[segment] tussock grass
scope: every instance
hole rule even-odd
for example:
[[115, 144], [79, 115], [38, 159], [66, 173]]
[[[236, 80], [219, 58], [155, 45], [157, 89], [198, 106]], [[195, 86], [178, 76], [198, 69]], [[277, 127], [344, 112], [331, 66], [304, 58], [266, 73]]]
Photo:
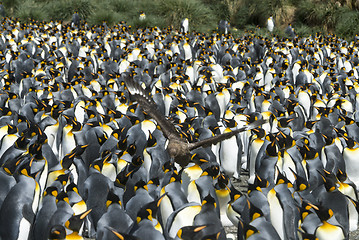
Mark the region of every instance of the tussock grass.
[[335, 26], [336, 30], [336, 32], [340, 35], [350, 38], [354, 36], [359, 33], [358, 31], [359, 21], [359, 12], [357, 11], [346, 11], [342, 13], [344, 14], [340, 14], [337, 18], [337, 22]]
[[[163, 28], [169, 26], [179, 29], [181, 20], [188, 17], [190, 25], [190, 31], [194, 30], [209, 33], [217, 28], [219, 20], [224, 19], [229, 21], [234, 33], [239, 34], [246, 30], [261, 32], [267, 35], [266, 24], [268, 17], [273, 16], [276, 26], [273, 34], [281, 36], [290, 22], [299, 36], [307, 36], [319, 31], [326, 33], [334, 33], [342, 37], [350, 38], [354, 35], [359, 33], [359, 1], [347, 0], [328, 0], [324, 1], [316, 0], [198, 0], [104, 0], [100, 1], [92, 0], [2, 0], [8, 16], [17, 17], [24, 22], [33, 19], [39, 21], [59, 20], [70, 21], [74, 11], [78, 11], [82, 19], [86, 21], [91, 25], [101, 24], [105, 21], [109, 26], [123, 21], [135, 28], [156, 27]], [[140, 11], [145, 12], [147, 18], [143, 21], [139, 20]]]
[[114, 24], [119, 21], [120, 17], [119, 14], [110, 9], [100, 9], [96, 11], [87, 18], [87, 22], [91, 25], [101, 24], [101, 23], [105, 22], [110, 26]]
[[23, 2], [15, 7], [15, 17], [19, 18], [20, 20], [24, 22], [28, 22], [32, 19], [39, 20], [47, 19], [47, 13], [43, 5], [38, 3], [33, 0], [24, 0]]
[[49, 1], [49, 2], [45, 4], [45, 8], [49, 15], [50, 20], [71, 20], [72, 14], [77, 10], [81, 18], [86, 20], [94, 11], [95, 9], [95, 5], [89, 0], [79, 0], [75, 1], [67, 0], [59, 0], [57, 1]]
[[215, 13], [208, 7], [199, 0], [157, 0], [158, 7], [156, 10], [158, 14], [162, 13], [165, 21], [167, 25], [171, 25], [179, 29], [181, 20], [187, 17], [189, 20], [190, 26], [190, 30], [204, 31], [209, 32], [217, 27], [218, 20]]

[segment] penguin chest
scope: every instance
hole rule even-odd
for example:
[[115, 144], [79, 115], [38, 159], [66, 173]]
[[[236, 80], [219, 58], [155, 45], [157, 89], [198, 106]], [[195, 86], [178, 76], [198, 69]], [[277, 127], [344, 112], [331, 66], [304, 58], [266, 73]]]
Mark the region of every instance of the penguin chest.
[[320, 240], [325, 240], [329, 239], [334, 240], [340, 240], [345, 239], [345, 237], [343, 231], [340, 227], [330, 224], [324, 220], [323, 225], [322, 225], [318, 227], [315, 234], [316, 234], [316, 237]]
[[59, 127], [59, 123], [57, 122], [56, 124], [49, 126], [46, 127], [44, 131], [45, 135], [46, 134], [48, 141], [49, 146], [52, 147], [57, 135], [57, 132]]
[[178, 230], [184, 226], [188, 226], [193, 224], [194, 219], [196, 215], [200, 213], [201, 209], [201, 207], [200, 205], [196, 205], [194, 206], [190, 206], [186, 207], [177, 213], [176, 216], [174, 216], [172, 223], [167, 222], [167, 224], [170, 224], [169, 235], [171, 238], [175, 238], [178, 231]]
[[284, 229], [283, 214], [283, 210], [280, 204], [279, 200], [276, 195], [276, 193], [274, 189], [273, 189], [271, 190], [270, 190], [267, 196], [268, 201], [270, 210], [270, 216], [271, 222], [273, 226], [277, 232], [281, 239], [284, 239]]
[[62, 145], [62, 156], [64, 156], [69, 153], [76, 147], [76, 143], [74, 135], [71, 130], [68, 133], [64, 135]]
[[296, 180], [294, 175], [290, 169], [292, 169], [294, 171], [296, 170], [296, 166], [292, 158], [288, 152], [286, 150], [283, 155], [283, 172], [285, 172], [286, 176], [291, 183], [292, 183]]
[[227, 101], [227, 97], [221, 92], [220, 93], [216, 95], [216, 99], [220, 108], [220, 116], [222, 117], [227, 107], [227, 105], [229, 101]]
[[248, 181], [249, 183], [253, 183], [254, 182], [255, 174], [255, 167], [257, 156], [264, 142], [264, 140], [260, 139], [257, 138], [252, 141], [250, 146], [249, 148], [248, 163], [246, 163], [250, 166], [248, 166], [249, 170], [249, 177], [250, 177]]
[[228, 217], [227, 214], [228, 203], [230, 200], [230, 194], [229, 190], [225, 189], [220, 189], [215, 191], [218, 199], [220, 210], [220, 218], [223, 225], [228, 226], [232, 225], [232, 223]]
[[345, 148], [343, 152], [343, 156], [345, 163], [347, 173], [350, 179], [358, 186], [359, 182], [359, 178], [357, 172], [358, 174], [359, 168], [359, 160], [358, 156], [359, 152], [359, 148], [352, 149], [346, 148]]
[[31, 224], [27, 219], [23, 218], [20, 221], [19, 228], [19, 232], [17, 240], [19, 240], [28, 239], [30, 230], [31, 228]]
[[149, 176], [150, 170], [152, 164], [152, 160], [151, 156], [146, 149], [143, 152], [143, 158], [144, 162], [143, 164], [146, 170], [147, 176]]
[[239, 150], [237, 142], [236, 136], [234, 136], [230, 138], [221, 142], [220, 149], [220, 163], [224, 170], [229, 176], [233, 176], [237, 168], [240, 164], [240, 159], [238, 159], [238, 154]]
[[4, 153], [5, 151], [13, 145], [18, 138], [19, 137], [14, 134], [11, 134], [4, 136], [1, 142], [0, 154], [0, 158]]
[[182, 182], [181, 186], [184, 193], [187, 195], [188, 191], [188, 187], [191, 182], [196, 180], [200, 177], [203, 172], [203, 171], [199, 165], [195, 164], [194, 166], [188, 167], [184, 169], [181, 175]]
[[186, 43], [186, 45], [185, 43], [183, 47], [184, 51], [185, 59], [186, 60], [192, 59], [192, 50], [190, 45]]
[[105, 176], [109, 178], [111, 181], [115, 181], [116, 179], [117, 173], [116, 168], [113, 164], [109, 163], [105, 163], [103, 166], [101, 173]]
[[197, 186], [195, 182], [196, 181], [191, 181], [188, 186], [187, 191], [187, 198], [189, 202], [192, 202], [201, 203], [201, 199], [199, 191]]
[[[167, 196], [164, 196], [160, 204], [160, 209], [161, 213], [162, 221], [164, 225], [166, 224], [169, 217], [173, 212], [174, 211], [174, 207], [173, 206], [170, 198], [166, 195]], [[161, 194], [164, 193], [166, 192], [164, 191], [161, 191]], [[164, 188], [162, 189], [164, 190]]]
[[358, 224], [359, 218], [358, 213], [353, 203], [348, 199], [348, 204], [349, 222], [349, 231], [354, 231], [358, 229]]
[[84, 107], [85, 109], [85, 105], [84, 101], [80, 101], [76, 106], [75, 108], [75, 112], [74, 113], [76, 118], [78, 122], [83, 123], [84, 123], [85, 116], [85, 112]]

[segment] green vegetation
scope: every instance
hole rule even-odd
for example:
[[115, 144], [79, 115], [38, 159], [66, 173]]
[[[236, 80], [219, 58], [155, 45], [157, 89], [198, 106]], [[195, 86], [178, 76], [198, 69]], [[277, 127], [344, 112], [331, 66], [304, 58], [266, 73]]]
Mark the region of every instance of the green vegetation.
[[[343, 37], [351, 37], [359, 32], [359, 1], [353, 0], [135, 0], [131, 1], [125, 0], [104, 0], [100, 1], [92, 0], [2, 0], [8, 16], [17, 17], [24, 21], [31, 19], [40, 20], [61, 20], [65, 22], [71, 21], [71, 17], [74, 11], [78, 11], [81, 17], [91, 25], [96, 24], [101, 24], [105, 21], [109, 25], [124, 21], [135, 27], [150, 27], [157, 26], [161, 28], [171, 26], [178, 29], [182, 19], [186, 17], [190, 19], [190, 30], [210, 32], [216, 29], [217, 24], [220, 19], [225, 19], [229, 21], [234, 33], [246, 30], [265, 31], [265, 27], [267, 18], [272, 15], [276, 24], [275, 34], [284, 36], [284, 30], [290, 22], [299, 35], [308, 35], [319, 30], [324, 33], [334, 33]], [[146, 20], [139, 20], [140, 11], [144, 11], [146, 15]]]

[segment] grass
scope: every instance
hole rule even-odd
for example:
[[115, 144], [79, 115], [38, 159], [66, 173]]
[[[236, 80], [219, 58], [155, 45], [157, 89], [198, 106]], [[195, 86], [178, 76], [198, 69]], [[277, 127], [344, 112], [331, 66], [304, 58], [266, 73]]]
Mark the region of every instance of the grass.
[[89, 0], [78, 0], [74, 1], [68, 0], [59, 0], [57, 1], [49, 1], [44, 4], [44, 8], [45, 8], [49, 16], [49, 20], [61, 20], [66, 21], [66, 20], [70, 21], [73, 13], [77, 10], [81, 18], [87, 20], [87, 18], [93, 14], [95, 9], [95, 5]]
[[[2, 0], [8, 16], [17, 17], [22, 21], [33, 19], [40, 21], [58, 20], [71, 21], [71, 17], [74, 11], [78, 11], [82, 19], [87, 21], [90, 25], [101, 24], [105, 21], [109, 25], [124, 21], [135, 28], [142, 27], [152, 27], [157, 26], [161, 28], [169, 26], [179, 29], [181, 20], [185, 17], [189, 18], [190, 30], [208, 33], [216, 29], [219, 20], [224, 19], [229, 21], [234, 33], [239, 33], [245, 30], [259, 29], [266, 34], [266, 22], [269, 15], [274, 17], [276, 25], [275, 34], [284, 35], [284, 30], [290, 22], [300, 36], [308, 36], [319, 30], [324, 33], [334, 33], [342, 37], [350, 38], [359, 32], [359, 1], [343, 0], [339, 1], [333, 0], [215, 0], [135, 0], [131, 1], [123, 0], [75, 0]], [[142, 21], [138, 19], [141, 10], [146, 13], [146, 19]]]
[[341, 14], [337, 17], [337, 22], [335, 26], [337, 32], [341, 33], [341, 35], [346, 35], [344, 36], [352, 37], [356, 35], [354, 34], [358, 34], [359, 19], [359, 15], [358, 11], [354, 11], [353, 10], [349, 11], [345, 11], [345, 13]]
[[160, 14], [162, 13], [165, 21], [167, 25], [172, 25], [179, 29], [181, 20], [187, 17], [189, 20], [191, 29], [203, 32], [208, 32], [215, 29], [218, 21], [214, 12], [208, 7], [199, 0], [157, 0], [158, 4], [157, 13]]
[[29, 22], [31, 19], [40, 20], [47, 19], [47, 17], [48, 17], [43, 5], [33, 0], [26, 0], [21, 3], [15, 7], [15, 16], [25, 22]]

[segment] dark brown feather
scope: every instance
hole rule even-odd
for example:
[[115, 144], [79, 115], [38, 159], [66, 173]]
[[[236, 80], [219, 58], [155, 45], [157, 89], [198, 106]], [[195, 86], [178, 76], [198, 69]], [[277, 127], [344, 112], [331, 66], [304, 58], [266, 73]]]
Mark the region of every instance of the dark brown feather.
[[149, 114], [157, 123], [161, 128], [164, 135], [169, 141], [167, 146], [167, 150], [169, 154], [172, 159], [183, 167], [184, 167], [190, 162], [191, 156], [190, 151], [200, 147], [207, 147], [211, 145], [230, 138], [235, 135], [241, 132], [248, 130], [253, 129], [265, 123], [265, 120], [259, 120], [244, 127], [227, 133], [222, 134], [206, 139], [193, 143], [188, 143], [185, 138], [181, 138], [179, 133], [176, 129], [175, 126], [158, 111], [156, 103], [152, 100], [151, 95], [136, 82], [132, 79], [130, 75], [125, 75], [124, 80], [127, 87], [130, 93], [136, 100], [147, 114]]
[[256, 128], [257, 127], [265, 123], [266, 121], [262, 119], [260, 120], [258, 120], [246, 126], [239, 129], [234, 130], [230, 132], [224, 133], [205, 139], [202, 140], [198, 142], [188, 144], [188, 147], [190, 151], [200, 147], [208, 147], [212, 145], [213, 144], [217, 144], [217, 143], [230, 138], [235, 135], [241, 132]]
[[185, 141], [180, 136], [180, 135], [172, 123], [167, 119], [165, 117], [157, 108], [156, 103], [152, 100], [151, 95], [136, 82], [128, 75], [123, 78], [128, 89], [131, 94], [136, 100], [140, 105], [144, 111], [154, 119], [160, 127], [165, 137], [169, 139], [175, 139]]

